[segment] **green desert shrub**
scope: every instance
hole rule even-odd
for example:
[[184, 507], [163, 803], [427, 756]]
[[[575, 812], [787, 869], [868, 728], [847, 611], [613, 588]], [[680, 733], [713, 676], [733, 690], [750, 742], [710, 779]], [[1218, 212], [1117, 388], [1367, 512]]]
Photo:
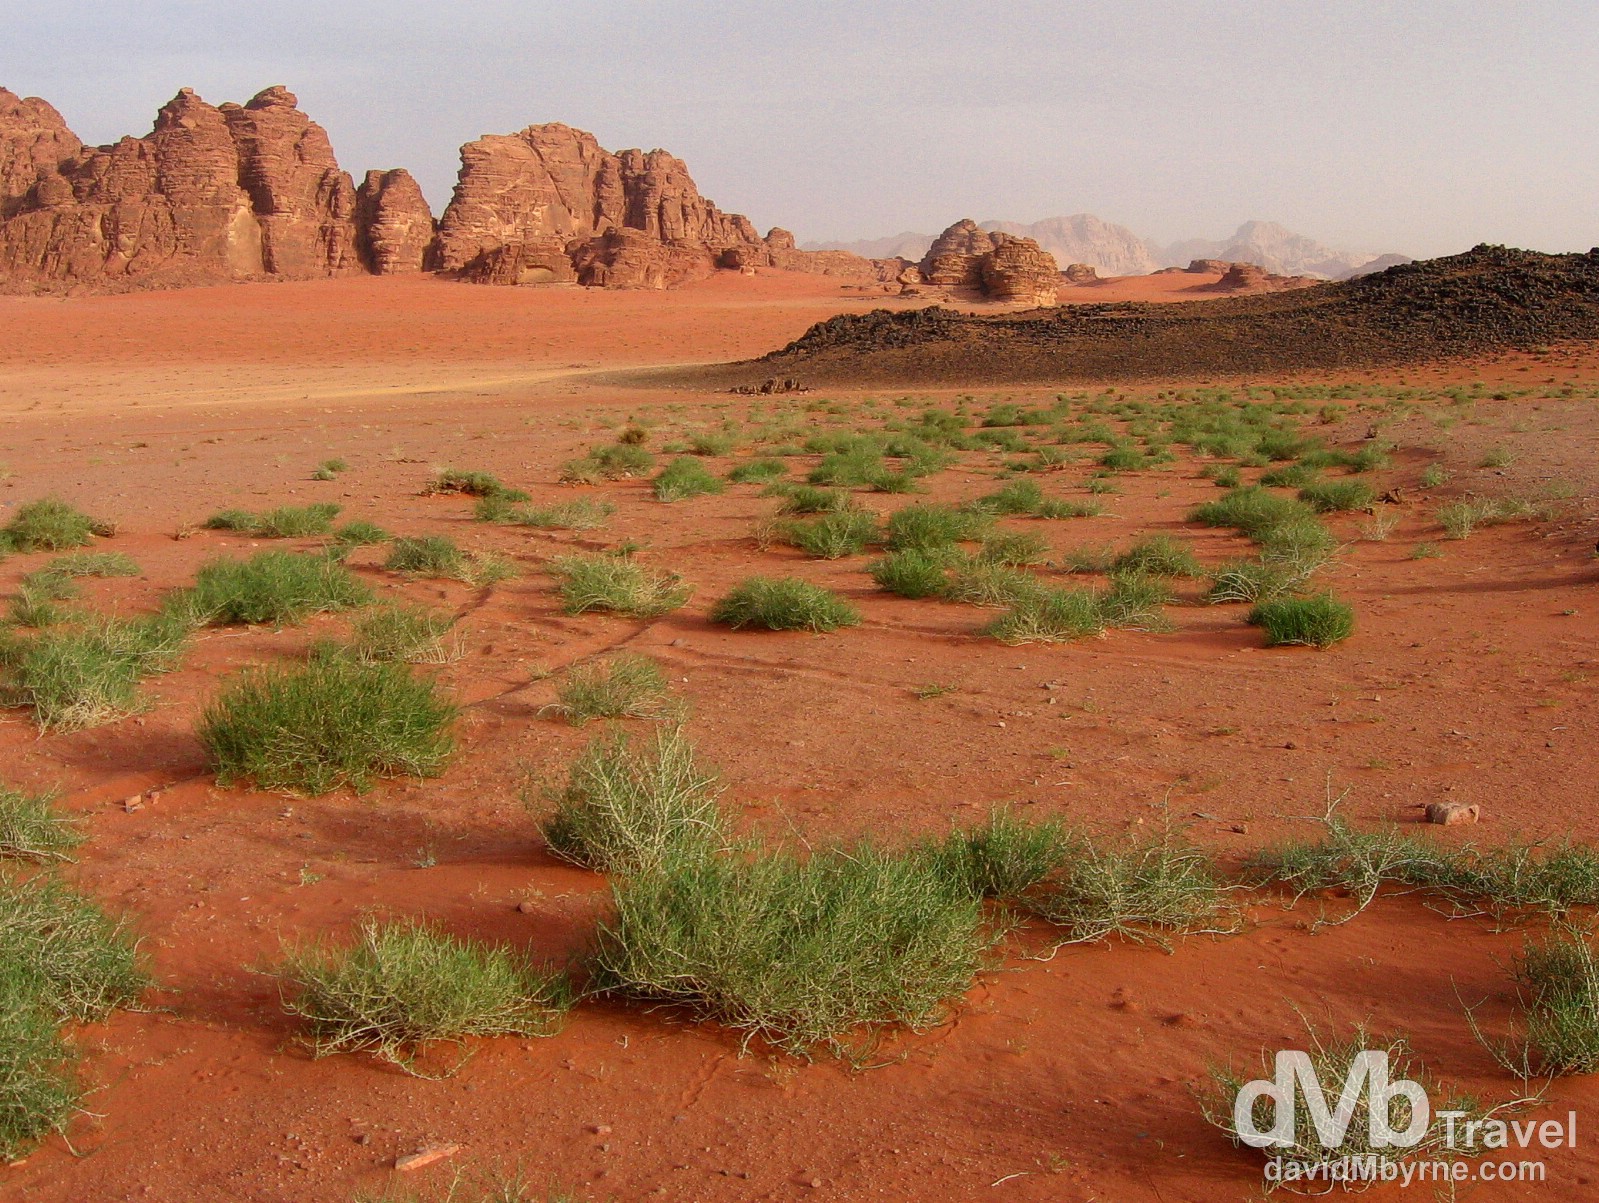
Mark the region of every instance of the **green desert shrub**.
[[1137, 572], [1114, 572], [1110, 577], [1108, 588], [1097, 596], [1097, 602], [1101, 621], [1110, 628], [1160, 632], [1168, 631], [1172, 628], [1162, 609], [1174, 600], [1166, 581], [1163, 577]]
[[174, 611], [135, 619], [95, 617], [81, 625], [53, 629], [10, 647], [0, 659], [0, 695], [9, 704], [30, 707], [40, 728], [70, 730], [102, 724], [125, 716], [137, 709], [137, 685], [146, 676], [173, 668], [192, 627], [184, 616]]
[[494, 552], [467, 552], [446, 536], [396, 537], [384, 568], [407, 575], [453, 579], [477, 587], [487, 587], [514, 575], [514, 568], [506, 558]]
[[874, 580], [882, 589], [906, 598], [918, 599], [942, 596], [947, 586], [951, 557], [945, 554], [920, 550], [894, 551], [868, 565], [868, 570]]
[[1015, 605], [1040, 593], [1046, 587], [1030, 572], [1001, 563], [988, 561], [980, 557], [966, 556], [955, 560], [951, 565], [943, 596], [949, 601], [980, 606], [1006, 606]]
[[356, 547], [377, 545], [389, 541], [392, 536], [380, 526], [367, 520], [353, 520], [331, 531], [330, 553], [338, 557], [347, 556], [350, 551]]
[[679, 726], [661, 729], [646, 747], [635, 748], [625, 733], [616, 730], [592, 740], [572, 767], [565, 787], [556, 794], [554, 810], [541, 827], [552, 855], [601, 872], [632, 874], [669, 860], [707, 855], [725, 848], [729, 838], [715, 773], [699, 764], [691, 744]]
[[600, 480], [643, 476], [654, 467], [655, 457], [641, 445], [619, 442], [592, 448], [583, 457], [570, 461], [562, 468], [561, 479], [568, 483], [593, 483]]
[[842, 627], [858, 625], [861, 620], [858, 611], [846, 600], [824, 588], [796, 578], [773, 578], [757, 576], [745, 579], [714, 605], [710, 615], [712, 621], [738, 629], [754, 626], [775, 630], [807, 630], [815, 632], [830, 632]]
[[318, 503], [304, 507], [281, 507], [259, 514], [239, 509], [227, 509], [212, 515], [204, 524], [207, 529], [228, 530], [260, 538], [283, 538], [306, 537], [329, 534], [341, 507], [331, 503]]
[[291, 948], [277, 973], [284, 987], [284, 1009], [307, 1024], [307, 1041], [316, 1056], [367, 1051], [412, 1073], [422, 1073], [418, 1057], [431, 1043], [460, 1043], [471, 1037], [553, 1035], [572, 999], [564, 975], [536, 967], [509, 950], [463, 940], [417, 920], [382, 921], [371, 917], [362, 922], [353, 945], [310, 941]]
[[665, 674], [655, 661], [646, 656], [630, 653], [620, 653], [610, 658], [576, 666], [569, 671], [559, 687], [557, 702], [542, 709], [565, 718], [575, 727], [597, 718], [631, 718], [664, 719], [674, 716], [681, 709], [672, 698]]
[[1599, 970], [1591, 945], [1581, 931], [1566, 931], [1541, 940], [1530, 941], [1512, 967], [1523, 1011], [1516, 1054], [1501, 1058], [1531, 1071], [1548, 1075], [1589, 1074], [1599, 1068]]
[[[1264, 487], [1304, 489], [1320, 482], [1320, 469], [1304, 462], [1299, 462], [1269, 470], [1260, 476], [1258, 483]], [[1302, 500], [1310, 500], [1302, 496]]]
[[945, 1018], [950, 1004], [970, 987], [988, 944], [979, 899], [923, 854], [894, 854], [866, 846], [803, 856], [782, 852], [743, 855], [671, 857], [614, 884], [615, 914], [602, 931], [595, 963], [599, 981], [616, 994], [675, 1005], [792, 1054], [806, 1055], [819, 1047], [846, 1054], [863, 1053], [886, 1025], [922, 1028]]
[[1232, 528], [1257, 541], [1273, 529], [1288, 523], [1304, 519], [1315, 520], [1315, 511], [1308, 505], [1296, 499], [1286, 497], [1259, 486], [1245, 486], [1231, 490], [1215, 501], [1202, 503], [1190, 512], [1189, 521], [1211, 526]]
[[453, 617], [419, 606], [389, 603], [374, 608], [354, 619], [352, 638], [340, 651], [358, 663], [371, 664], [391, 662], [440, 664], [458, 658], [459, 652], [446, 639], [456, 624]]
[[726, 482], [709, 471], [699, 459], [690, 454], [672, 460], [653, 481], [653, 491], [657, 500], [668, 503], [703, 495], [718, 494], [725, 490]]
[[1302, 598], [1281, 598], [1259, 603], [1250, 611], [1246, 621], [1263, 628], [1268, 646], [1297, 645], [1324, 648], [1349, 637], [1354, 627], [1353, 609], [1328, 593]]
[[1066, 942], [1091, 942], [1117, 936], [1128, 939], [1164, 941], [1167, 936], [1222, 930], [1226, 889], [1205, 855], [1170, 831], [1154, 838], [1105, 846], [1077, 837], [1061, 870], [1029, 901], [1032, 909], [1064, 930]]
[[68, 616], [68, 610], [60, 603], [78, 596], [79, 590], [69, 577], [44, 574], [31, 574], [23, 579], [18, 592], [7, 605], [7, 616], [11, 622], [21, 627], [44, 628], [57, 624]]
[[0, 1158], [9, 1163], [24, 1157], [33, 1145], [54, 1132], [64, 1132], [78, 1109], [80, 1091], [73, 1070], [73, 1056], [58, 1032], [60, 1022], [36, 997], [34, 980], [24, 967], [0, 962]]
[[1195, 577], [1201, 575], [1203, 571], [1191, 550], [1178, 540], [1166, 535], [1156, 535], [1139, 540], [1111, 561], [1106, 570], [1115, 573], [1140, 574], [1153, 577]]
[[50, 874], [0, 872], [0, 1156], [9, 1161], [24, 1155], [35, 1142], [53, 1132], [62, 1131], [78, 1109], [80, 1090], [73, 1071], [73, 1057], [57, 1031], [63, 1021], [99, 1021], [115, 1008], [135, 1004], [147, 984], [126, 928]]
[[323, 555], [303, 555], [269, 549], [244, 560], [214, 559], [201, 567], [189, 596], [189, 605], [202, 622], [212, 624], [284, 624], [300, 622], [313, 613], [343, 611], [366, 603], [371, 598], [369, 589], [338, 562]]
[[100, 1021], [113, 1009], [135, 1004], [149, 982], [140, 966], [134, 941], [124, 923], [106, 914], [99, 906], [49, 872], [0, 870], [0, 978], [19, 976], [28, 980], [28, 994], [58, 1020]]
[[452, 729], [457, 710], [434, 682], [397, 663], [364, 664], [340, 657], [315, 659], [304, 668], [248, 670], [223, 689], [202, 714], [198, 733], [221, 785], [248, 778], [258, 787], [320, 796], [344, 785], [364, 793], [377, 778], [402, 775], [433, 777], [444, 771], [454, 749]]
[[1286, 567], [1261, 560], [1237, 560], [1224, 565], [1211, 574], [1206, 600], [1211, 604], [1252, 603], [1276, 600], [1290, 593], [1300, 585], [1302, 579]]
[[83, 840], [76, 823], [58, 811], [50, 795], [30, 794], [0, 785], [0, 857], [36, 861], [67, 859], [72, 850]]
[[491, 473], [448, 468], [439, 472], [423, 491], [423, 495], [459, 494], [484, 498], [499, 498], [509, 503], [526, 502], [530, 498], [526, 492], [508, 487]]
[[822, 514], [807, 521], [792, 521], [780, 524], [778, 531], [780, 538], [813, 556], [826, 559], [836, 559], [858, 554], [879, 537], [878, 520], [874, 514], [861, 510], [845, 509]]
[[781, 496], [783, 500], [778, 513], [787, 514], [821, 514], [847, 509], [853, 504], [849, 493], [838, 489], [820, 488], [808, 485], [795, 485], [778, 482], [765, 489], [762, 495]]
[[1340, 479], [1309, 484], [1299, 490], [1298, 497], [1320, 513], [1325, 513], [1366, 509], [1374, 503], [1377, 495], [1370, 485], [1358, 480]]
[[985, 563], [1016, 567], [1041, 564], [1048, 558], [1050, 548], [1046, 541], [1036, 534], [1026, 533], [999, 532], [984, 537], [975, 558]]
[[983, 826], [952, 832], [941, 842], [932, 844], [927, 850], [938, 868], [974, 896], [1017, 904], [1045, 881], [1060, 870], [1078, 843], [1058, 820], [1031, 822], [1020, 818], [1012, 807], [995, 807]]
[[1097, 634], [1104, 630], [1104, 622], [1098, 597], [1088, 590], [1062, 590], [1042, 588], [1036, 591], [1016, 598], [1009, 610], [982, 628], [982, 634], [1012, 645], [1037, 642], [1066, 642]]
[[689, 443], [691, 454], [698, 456], [715, 457], [727, 456], [734, 450], [737, 441], [732, 435], [720, 432], [702, 431], [690, 436]]
[[939, 504], [918, 504], [899, 509], [888, 519], [886, 545], [890, 551], [913, 550], [930, 551], [951, 546], [957, 543], [980, 539], [992, 527], [992, 516], [982, 513]]
[[0, 550], [23, 552], [67, 550], [89, 544], [95, 535], [108, 533], [110, 527], [97, 521], [58, 498], [46, 497], [22, 505], [0, 532]]
[[745, 461], [735, 466], [728, 474], [728, 479], [735, 483], [767, 483], [785, 477], [789, 467], [779, 458], [763, 457]]
[[141, 570], [137, 562], [123, 552], [95, 552], [75, 551], [55, 557], [43, 567], [27, 575], [23, 582], [53, 578], [70, 578], [83, 577], [114, 578], [138, 576]]
[[474, 508], [474, 517], [479, 521], [522, 526], [538, 529], [560, 529], [585, 530], [599, 528], [615, 511], [615, 507], [607, 502], [598, 502], [585, 498], [568, 502], [539, 506], [518, 504], [499, 494], [480, 498]]
[[1040, 485], [1027, 479], [1010, 482], [997, 491], [980, 497], [970, 504], [969, 508], [996, 515], [1023, 516], [1037, 515], [1047, 502]]
[[634, 618], [654, 618], [681, 607], [693, 592], [677, 575], [648, 567], [628, 556], [601, 554], [564, 556], [554, 561], [550, 571], [559, 578], [565, 613], [576, 614], [594, 610], [611, 612]]

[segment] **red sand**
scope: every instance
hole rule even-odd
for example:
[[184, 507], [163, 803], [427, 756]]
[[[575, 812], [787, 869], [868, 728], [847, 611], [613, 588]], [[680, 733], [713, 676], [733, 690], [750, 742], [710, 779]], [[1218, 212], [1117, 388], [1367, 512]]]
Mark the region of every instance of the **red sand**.
[[[0, 781], [61, 791], [89, 834], [72, 877], [135, 922], [161, 985], [153, 1008], [82, 1033], [89, 1114], [32, 1155], [0, 1178], [9, 1199], [342, 1201], [384, 1187], [396, 1157], [436, 1143], [460, 1143], [457, 1156], [404, 1178], [404, 1189], [440, 1189], [456, 1166], [515, 1166], [596, 1199], [1229, 1200], [1259, 1195], [1259, 1158], [1206, 1126], [1190, 1094], [1211, 1064], [1302, 1041], [1295, 1012], [1405, 1032], [1435, 1072], [1496, 1099], [1516, 1088], [1467, 1033], [1462, 999], [1497, 1033], [1510, 1013], [1504, 967], [1524, 936], [1438, 915], [1415, 899], [1386, 899], [1346, 927], [1307, 931], [1319, 904], [1256, 908], [1244, 934], [1157, 947], [1081, 946], [985, 976], [945, 1027], [893, 1040], [870, 1071], [744, 1055], [727, 1033], [620, 1006], [584, 1004], [553, 1040], [482, 1042], [458, 1076], [423, 1082], [359, 1057], [307, 1058], [264, 973], [285, 937], [343, 933], [366, 910], [430, 915], [451, 929], [558, 955], [581, 946], [605, 903], [604, 881], [549, 859], [522, 798], [527, 780], [557, 780], [590, 735], [535, 715], [555, 690], [545, 674], [622, 645], [657, 657], [693, 706], [689, 731], [753, 829], [812, 838], [943, 831], [1006, 799], [1113, 834], [1176, 819], [1227, 858], [1296, 833], [1338, 793], [1352, 819], [1412, 822], [1431, 800], [1480, 801], [1486, 816], [1473, 838], [1599, 834], [1590, 734], [1599, 726], [1599, 661], [1592, 626], [1599, 419], [1590, 400], [1481, 401], [1448, 435], [1420, 414], [1385, 427], [1407, 498], [1388, 542], [1358, 541], [1358, 517], [1331, 520], [1350, 546], [1328, 581], [1360, 614], [1356, 636], [1332, 652], [1265, 651], [1234, 608], [1175, 607], [1172, 634], [1118, 633], [1079, 645], [1008, 648], [973, 636], [984, 612], [878, 593], [856, 559], [826, 563], [753, 547], [751, 526], [772, 507], [751, 488], [663, 507], [639, 480], [597, 487], [619, 510], [602, 531], [539, 533], [474, 523], [464, 500], [416, 495], [437, 466], [488, 470], [546, 500], [568, 500], [557, 467], [637, 412], [706, 426], [756, 406], [820, 423], [806, 396], [755, 400], [631, 389], [587, 374], [621, 366], [728, 359], [772, 349], [832, 312], [903, 302], [775, 273], [660, 294], [480, 289], [420, 279], [238, 287], [64, 301], [0, 299], [1, 503], [56, 492], [122, 525], [110, 546], [135, 556], [145, 577], [87, 584], [97, 605], [135, 608], [189, 579], [203, 558], [252, 546], [234, 534], [171, 535], [218, 509], [332, 501], [401, 533], [440, 533], [515, 556], [523, 576], [487, 591], [379, 573], [373, 551], [352, 560], [379, 590], [461, 613], [469, 654], [442, 672], [467, 706], [460, 756], [444, 778], [310, 800], [214, 786], [193, 733], [199, 707], [237, 667], [298, 654], [337, 619], [292, 629], [202, 632], [180, 671], [147, 684], [148, 711], [99, 729], [41, 737], [20, 710], [0, 728]], [[561, 615], [539, 565], [556, 553], [629, 539], [697, 587], [689, 606], [654, 623]], [[1176, 532], [1210, 565], [1247, 550], [1240, 539], [1179, 521], [1214, 486], [1183, 467], [1125, 476], [1105, 518], [1008, 525], [1045, 534], [1057, 551]], [[862, 607], [865, 625], [832, 636], [732, 633], [705, 621], [711, 602], [748, 572], [779, 568], [839, 588]], [[1456, 473], [1447, 491], [1533, 489], [1558, 476], [1576, 488], [1559, 518], [1444, 541], [1413, 486], [1434, 458]], [[1599, 383], [1594, 355], [1566, 353], [1382, 376], [1383, 380]], [[1548, 1154], [1548, 1186], [1478, 1188], [1477, 1199], [1584, 1198], [1599, 1166], [1584, 1129], [1576, 1151]], [[934, 499], [988, 492], [1002, 456], [978, 455], [935, 481]], [[1599, 1088], [1581, 1079], [1556, 1082], [1539, 1114], [1599, 1116]], [[6, 591], [45, 557], [15, 555], [0, 567]], [[1080, 494], [1081, 464], [1042, 479], [1050, 492]], [[1326, 437], [1357, 442], [1371, 418], [1355, 410]], [[311, 482], [310, 469], [332, 455], [352, 464], [335, 482]], [[1503, 476], [1475, 466], [1493, 444], [1516, 452]], [[160, 801], [126, 814], [121, 799], [155, 786]], [[1438, 542], [1442, 559], [1408, 558], [1422, 540]]]

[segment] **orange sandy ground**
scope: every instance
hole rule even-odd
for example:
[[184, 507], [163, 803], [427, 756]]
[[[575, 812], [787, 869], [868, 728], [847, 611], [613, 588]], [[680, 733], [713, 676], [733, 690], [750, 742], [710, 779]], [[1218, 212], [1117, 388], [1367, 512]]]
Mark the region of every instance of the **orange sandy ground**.
[[[90, 836], [70, 876], [135, 923], [160, 985], [149, 1008], [79, 1032], [90, 1113], [0, 1177], [0, 1196], [25, 1200], [340, 1201], [393, 1186], [395, 1157], [440, 1142], [463, 1150], [398, 1186], [440, 1191], [456, 1167], [514, 1167], [593, 1199], [1228, 1200], [1260, 1196], [1259, 1158], [1206, 1126], [1191, 1096], [1209, 1064], [1303, 1042], [1296, 1012], [1405, 1033], [1436, 1073], [1496, 1100], [1516, 1089], [1466, 1030], [1463, 1001], [1494, 1034], [1512, 1014], [1504, 966], [1525, 936], [1393, 897], [1345, 926], [1308, 931], [1323, 903], [1254, 906], [1243, 934], [1157, 946], [1069, 946], [1044, 963], [1014, 957], [979, 982], [946, 1026], [891, 1041], [882, 1067], [862, 1071], [747, 1054], [725, 1032], [618, 1005], [585, 1003], [554, 1039], [484, 1041], [457, 1076], [423, 1082], [361, 1057], [308, 1058], [264, 973], [285, 938], [345, 932], [368, 909], [432, 916], [450, 929], [555, 956], [579, 947], [604, 908], [604, 882], [549, 858], [521, 796], [528, 780], [556, 780], [591, 734], [536, 716], [564, 666], [624, 645], [657, 657], [693, 706], [689, 731], [752, 828], [780, 835], [907, 837], [973, 821], [1005, 799], [1113, 835], [1177, 819], [1225, 858], [1298, 833], [1334, 793], [1354, 820], [1412, 823], [1431, 800], [1480, 801], [1486, 822], [1470, 836], [1599, 835], [1592, 737], [1598, 723], [1595, 403], [1555, 399], [1483, 402], [1447, 434], [1420, 415], [1384, 429], [1401, 447], [1384, 482], [1407, 490], [1389, 541], [1358, 541], [1358, 517], [1332, 520], [1351, 545], [1329, 581], [1359, 612], [1357, 635], [1333, 651], [1265, 650], [1236, 607], [1175, 607], [1172, 634], [1117, 633], [1079, 645], [1007, 647], [974, 636], [984, 612], [878, 593], [856, 559], [825, 563], [752, 546], [750, 528], [772, 506], [752, 487], [665, 507], [637, 480], [598, 487], [619, 512], [601, 531], [539, 533], [473, 523], [466, 500], [417, 496], [437, 466], [485, 469], [545, 500], [568, 500], [557, 466], [640, 412], [692, 426], [746, 413], [747, 399], [635, 390], [590, 376], [597, 368], [728, 359], [774, 348], [824, 316], [885, 301], [826, 281], [772, 274], [656, 294], [481, 289], [418, 279], [236, 287], [65, 301], [0, 299], [0, 504], [56, 492], [122, 525], [113, 542], [145, 568], [141, 579], [87, 582], [93, 602], [135, 609], [250, 541], [215, 531], [171, 538], [217, 509], [338, 501], [348, 516], [513, 554], [524, 574], [490, 590], [383, 574], [372, 550], [351, 560], [378, 590], [461, 614], [468, 655], [442, 672], [466, 706], [459, 757], [444, 778], [306, 800], [215, 786], [193, 731], [200, 706], [239, 666], [296, 656], [340, 619], [290, 629], [202, 631], [179, 672], [149, 682], [145, 712], [102, 728], [41, 737], [21, 710], [0, 723], [0, 781], [60, 792]], [[689, 606], [654, 623], [561, 614], [539, 565], [555, 554], [629, 539], [697, 587]], [[1183, 465], [1125, 477], [1104, 518], [1007, 525], [1044, 533], [1058, 550], [1171, 531], [1211, 564], [1248, 550], [1237, 537], [1179, 521], [1214, 486]], [[764, 568], [834, 585], [861, 605], [864, 625], [830, 636], [735, 633], [707, 624], [708, 607], [737, 579]], [[1558, 517], [1443, 541], [1413, 485], [1435, 458], [1455, 471], [1448, 492], [1575, 484]], [[1586, 1198], [1598, 1173], [1599, 1088], [1569, 1079], [1554, 1084], [1538, 1117], [1579, 1111], [1579, 1148], [1547, 1155], [1548, 1185], [1466, 1187], [1462, 1199]], [[1382, 377], [1514, 385], [1599, 381], [1594, 354], [1562, 353]], [[989, 492], [1000, 457], [976, 457], [935, 481], [937, 500]], [[0, 566], [0, 591], [45, 559], [16, 555]], [[1050, 492], [1081, 494], [1081, 466], [1043, 479]], [[753, 402], [819, 424], [800, 396]], [[1327, 435], [1354, 445], [1369, 419], [1358, 411]], [[1516, 453], [1501, 474], [1475, 466], [1491, 444]], [[335, 482], [307, 479], [330, 456], [352, 464]], [[123, 798], [159, 786], [160, 801], [126, 814]], [[1439, 542], [1441, 559], [1408, 558], [1421, 540]]]

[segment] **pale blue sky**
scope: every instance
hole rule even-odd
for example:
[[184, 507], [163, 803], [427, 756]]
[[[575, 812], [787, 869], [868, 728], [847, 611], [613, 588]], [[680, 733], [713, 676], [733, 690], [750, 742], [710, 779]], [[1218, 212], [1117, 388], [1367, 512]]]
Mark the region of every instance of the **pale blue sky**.
[[127, 4], [4, 0], [0, 86], [49, 99], [88, 142], [147, 132], [157, 107], [185, 84], [215, 104], [282, 82], [327, 130], [347, 171], [404, 165], [416, 175], [437, 212], [447, 202], [462, 141], [556, 119], [594, 132], [607, 148], [662, 146], [686, 159], [703, 192], [722, 207], [793, 229], [802, 240], [938, 230], [960, 216], [1028, 221], [1086, 210], [1157, 240], [1224, 236], [1245, 218], [1271, 219], [1338, 246], [1433, 256], [1490, 240], [1554, 251], [1599, 245], [1599, 10], [1594, 0], [1316, 0], [1180, 0], [752, 3], [496, 0], [475, 3], [158, 0]]

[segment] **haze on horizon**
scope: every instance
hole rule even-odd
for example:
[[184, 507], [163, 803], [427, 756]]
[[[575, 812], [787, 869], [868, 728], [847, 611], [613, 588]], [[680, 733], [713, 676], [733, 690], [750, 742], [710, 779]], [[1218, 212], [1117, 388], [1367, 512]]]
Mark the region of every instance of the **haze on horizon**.
[[84, 0], [13, 0], [0, 53], [0, 86], [49, 100], [88, 143], [147, 132], [157, 108], [185, 85], [215, 104], [284, 83], [325, 129], [346, 171], [405, 166], [417, 177], [437, 214], [448, 201], [463, 141], [556, 120], [593, 132], [607, 149], [662, 146], [685, 160], [702, 192], [722, 208], [793, 230], [802, 241], [937, 231], [962, 216], [1023, 221], [1088, 211], [1159, 242], [1228, 235], [1245, 219], [1272, 220], [1334, 246], [1432, 257], [1491, 241], [1546, 251], [1587, 250], [1599, 240], [1599, 7], [1583, 0], [1528, 0], [1522, 3], [1350, 0], [1326, 4], [1263, 0], [955, 3], [943, 0], [724, 5], [690, 2], [495, 0], [446, 6], [421, 0], [225, 7], [191, 0], [151, 0], [130, 11]]

